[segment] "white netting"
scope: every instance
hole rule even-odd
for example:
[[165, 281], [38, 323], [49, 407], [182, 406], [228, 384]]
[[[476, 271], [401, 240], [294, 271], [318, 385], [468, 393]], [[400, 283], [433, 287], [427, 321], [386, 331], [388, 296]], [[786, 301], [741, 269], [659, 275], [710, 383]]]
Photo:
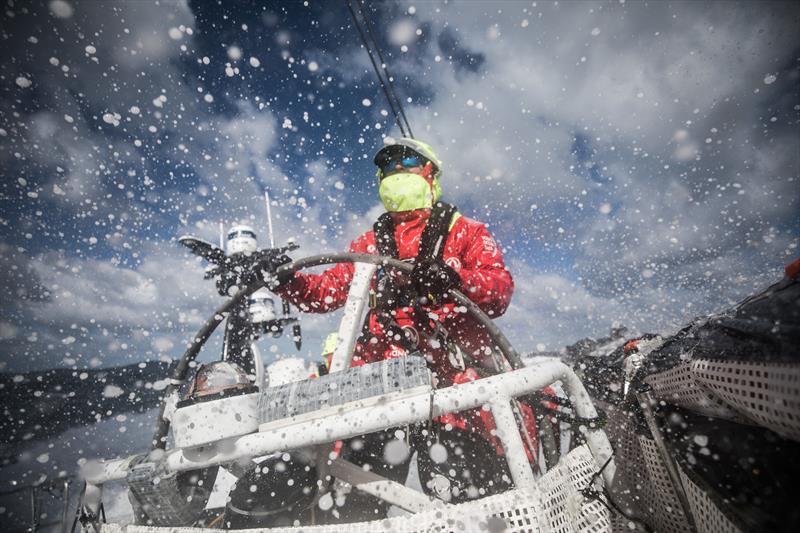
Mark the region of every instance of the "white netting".
[[800, 441], [800, 365], [763, 362], [748, 362], [713, 360], [698, 360], [693, 363], [693, 372], [697, 380], [732, 407], [749, 419], [786, 437]]
[[679, 472], [683, 485], [685, 489], [695, 524], [698, 533], [741, 533], [741, 531], [713, 502], [706, 492], [699, 487], [687, 476], [683, 470], [679, 468]]
[[[659, 533], [686, 532], [691, 531], [668, 474], [654, 441], [636, 433], [633, 423], [623, 411], [614, 411], [609, 419], [608, 430], [615, 449], [617, 476], [614, 483], [615, 499], [620, 506], [632, 513]], [[735, 524], [715, 503], [705, 490], [692, 481], [678, 466], [683, 486], [687, 496], [698, 533], [712, 533], [721, 532], [740, 533]], [[626, 533], [644, 531], [628, 519], [615, 514], [612, 521], [613, 531]]]
[[638, 439], [648, 477], [649, 485], [643, 487], [642, 495], [645, 504], [653, 520], [653, 525], [657, 531], [662, 532], [690, 533], [691, 529], [683, 511], [657, 447], [654, 441], [643, 436], [639, 436]]
[[[623, 409], [610, 410], [610, 416], [606, 429], [614, 447], [617, 467], [613, 490], [617, 504], [623, 509], [660, 533], [682, 533], [691, 531], [670, 481], [669, 476], [653, 441], [637, 433], [635, 421]], [[632, 522], [624, 517], [614, 516], [614, 531], [630, 532]]]
[[[615, 502], [628, 512], [636, 511], [636, 515], [646, 517], [649, 523], [649, 515], [644, 510], [647, 506], [646, 502], [652, 501], [652, 491], [650, 487], [649, 478], [642, 454], [633, 425], [628, 414], [622, 410], [608, 407], [609, 419], [606, 429], [615, 451], [616, 472], [614, 482]], [[630, 533], [644, 531], [633, 522], [615, 512], [612, 516], [612, 531]], [[648, 497], [643, 495], [648, 491]]]
[[[436, 509], [422, 513], [366, 523], [295, 528], [251, 529], [238, 531], [255, 533], [261, 531], [284, 533], [334, 533], [342, 531], [371, 533], [384, 531], [393, 533], [490, 531], [558, 533], [598, 533], [611, 531], [609, 511], [596, 500], [587, 500], [580, 493], [590, 482], [598, 467], [586, 446], [580, 446], [562, 458], [556, 467], [541, 478], [533, 491], [516, 490], [470, 502]], [[198, 533], [206, 529], [174, 527], [165, 528], [141, 526], [105, 524], [102, 533]]]
[[[594, 474], [598, 469], [596, 463], [585, 446], [581, 446], [572, 452], [558, 463], [555, 468], [542, 477], [537, 485], [541, 495], [539, 511], [541, 513], [542, 530], [557, 533], [566, 533], [575, 531], [590, 532], [610, 531], [610, 517], [607, 509], [598, 500], [586, 500], [579, 491], [587, 487]], [[513, 523], [516, 527], [507, 531], [531, 531], [525, 528], [522, 523]], [[502, 514], [505, 519], [509, 515]]]
[[711, 360], [697, 359], [660, 373], [649, 376], [645, 380], [653, 389], [656, 397], [701, 414], [741, 422], [747, 422], [763, 426], [791, 439], [800, 440], [800, 365], [783, 363]]
[[683, 407], [703, 415], [731, 420], [741, 421], [737, 413], [712, 394], [703, 386], [697, 383], [693, 368], [693, 363], [689, 361], [680, 364], [668, 370], [648, 376], [644, 381], [652, 387], [654, 396], [676, 406]]

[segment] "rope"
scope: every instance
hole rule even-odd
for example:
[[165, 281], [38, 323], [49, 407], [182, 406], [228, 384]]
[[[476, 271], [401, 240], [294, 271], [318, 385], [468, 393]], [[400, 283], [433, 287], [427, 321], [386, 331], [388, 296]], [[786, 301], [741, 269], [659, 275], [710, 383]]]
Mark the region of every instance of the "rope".
[[216, 527], [222, 520], [225, 516], [225, 512], [223, 512], [211, 521], [209, 523], [206, 527], [208, 529], [215, 529]]
[[[606, 487], [602, 487], [602, 492], [598, 491], [592, 486], [594, 482], [602, 473], [612, 460], [613, 454], [606, 461], [600, 469], [594, 473], [583, 489], [578, 490], [586, 499], [598, 501], [612, 513], [615, 512], [632, 522], [642, 527], [648, 533], [654, 533], [648, 524], [627, 513], [619, 507], [613, 499]], [[601, 498], [602, 494], [606, 498]]]

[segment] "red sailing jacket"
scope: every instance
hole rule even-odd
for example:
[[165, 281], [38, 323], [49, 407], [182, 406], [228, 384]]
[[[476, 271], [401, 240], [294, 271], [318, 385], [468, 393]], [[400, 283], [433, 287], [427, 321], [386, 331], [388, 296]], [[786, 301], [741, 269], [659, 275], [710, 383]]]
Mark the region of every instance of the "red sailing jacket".
[[[501, 252], [485, 225], [459, 215], [451, 227], [446, 241], [443, 256], [444, 261], [458, 273], [462, 283], [459, 289], [492, 318], [502, 315], [509, 305], [514, 286], [512, 278], [505, 266]], [[320, 274], [297, 273], [292, 281], [280, 289], [280, 295], [306, 312], [322, 313], [334, 310], [344, 305], [354, 273], [354, 266], [349, 263], [340, 263]], [[440, 321], [444, 327], [474, 359], [483, 360], [491, 351], [491, 341], [482, 327], [466, 313], [457, 312], [454, 304], [448, 303], [437, 309], [431, 309], [428, 316]], [[395, 214], [395, 239], [400, 260], [417, 256], [421, 236], [431, 211], [427, 209]], [[406, 350], [386, 338], [375, 314], [370, 311], [369, 320], [370, 338], [358, 343], [354, 355], [354, 365], [407, 355]], [[429, 345], [421, 347], [435, 375], [438, 387], [475, 380], [479, 376], [473, 368], [456, 368], [443, 349], [433, 348]], [[459, 415], [446, 415], [441, 422], [466, 430], [478, 430], [499, 448], [499, 444], [493, 434], [494, 424], [488, 411], [479, 410]], [[349, 252], [377, 254], [374, 231], [368, 231], [350, 244]], [[415, 326], [413, 312], [410, 308], [398, 308], [394, 319], [400, 327], [414, 329], [412, 337], [421, 338]], [[532, 412], [526, 408], [524, 413], [528, 429], [534, 428]], [[535, 444], [535, 431], [528, 432]]]

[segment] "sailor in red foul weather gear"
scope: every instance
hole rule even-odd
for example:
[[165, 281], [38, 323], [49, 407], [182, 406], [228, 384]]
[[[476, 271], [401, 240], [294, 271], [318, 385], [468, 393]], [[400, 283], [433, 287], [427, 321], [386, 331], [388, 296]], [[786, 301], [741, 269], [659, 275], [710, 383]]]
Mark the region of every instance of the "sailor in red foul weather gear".
[[[451, 287], [460, 290], [491, 317], [500, 317], [509, 305], [514, 286], [511, 275], [505, 266], [500, 249], [485, 225], [462, 215], [453, 207], [440, 201], [441, 163], [431, 147], [415, 139], [402, 138], [387, 143], [375, 156], [379, 180], [379, 193], [387, 212], [378, 219], [373, 228], [354, 240], [349, 247], [350, 252], [385, 255], [414, 263], [414, 271], [409, 275], [379, 269], [371, 289], [371, 308], [364, 331], [356, 346], [353, 365], [410, 355], [425, 355], [438, 387], [467, 382], [497, 371], [497, 353], [484, 329], [445, 295]], [[493, 433], [494, 423], [489, 411], [479, 409], [442, 416], [433, 431], [415, 432], [421, 478], [427, 489], [455, 502], [500, 490], [510, 483], [503, 461], [486, 461], [487, 455], [502, 454], [502, 448]], [[355, 270], [353, 264], [341, 263], [319, 274], [296, 273], [292, 279], [283, 280], [277, 292], [306, 312], [324, 313], [344, 306]], [[383, 444], [396, 437], [396, 430], [365, 438], [366, 444], [353, 452], [351, 460], [360, 464], [369, 463], [374, 470], [403, 482], [408, 464], [382, 465], [381, 449]], [[522, 405], [529, 456], [533, 461], [536, 447], [533, 413]], [[434, 445], [443, 445], [445, 453], [426, 453]], [[420, 440], [427, 446], [420, 450]]]

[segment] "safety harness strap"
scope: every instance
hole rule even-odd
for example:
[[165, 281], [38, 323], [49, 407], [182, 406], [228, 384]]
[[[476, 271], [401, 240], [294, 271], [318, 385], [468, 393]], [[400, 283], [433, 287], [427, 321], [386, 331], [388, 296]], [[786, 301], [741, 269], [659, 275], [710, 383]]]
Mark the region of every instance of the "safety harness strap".
[[[387, 311], [403, 305], [411, 305], [414, 295], [406, 288], [396, 286], [391, 277], [380, 271], [375, 289], [376, 293], [373, 304], [378, 321], [389, 337], [409, 351], [417, 350], [417, 346], [407, 335], [407, 330], [401, 328]], [[433, 208], [422, 234], [416, 260], [433, 259], [442, 260], [445, 244], [453, 218], [457, 211], [456, 207], [443, 202], [437, 202]], [[390, 213], [387, 212], [380, 216], [373, 226], [377, 252], [381, 255], [399, 259], [399, 254], [395, 236], [395, 225]]]
[[[434, 206], [421, 236], [417, 259], [443, 259], [443, 255], [446, 241], [449, 234], [452, 219], [457, 214], [457, 207], [444, 202], [437, 202]], [[395, 226], [390, 213], [388, 212], [380, 216], [373, 226], [377, 251], [381, 255], [399, 259], [397, 244], [395, 240]]]
[[457, 212], [457, 207], [443, 202], [437, 202], [434, 206], [421, 237], [419, 249], [417, 256], [420, 258], [442, 260], [446, 241], [449, 234], [452, 219]]
[[377, 251], [379, 255], [395, 258], [398, 258], [399, 253], [395, 239], [395, 225], [390, 213], [386, 212], [380, 216], [374, 224], [373, 228]]
[[[438, 259], [442, 261], [446, 241], [453, 222], [457, 217], [457, 209], [452, 205], [442, 202], [436, 202], [423, 230], [417, 255], [412, 261], [418, 261]], [[412, 304], [415, 296], [410, 288], [396, 285], [394, 278], [381, 270], [378, 275], [374, 296], [371, 296], [371, 306], [375, 309], [391, 309]], [[373, 226], [377, 252], [381, 255], [399, 259], [399, 254], [395, 236], [395, 225], [390, 213], [387, 212], [380, 216]]]

